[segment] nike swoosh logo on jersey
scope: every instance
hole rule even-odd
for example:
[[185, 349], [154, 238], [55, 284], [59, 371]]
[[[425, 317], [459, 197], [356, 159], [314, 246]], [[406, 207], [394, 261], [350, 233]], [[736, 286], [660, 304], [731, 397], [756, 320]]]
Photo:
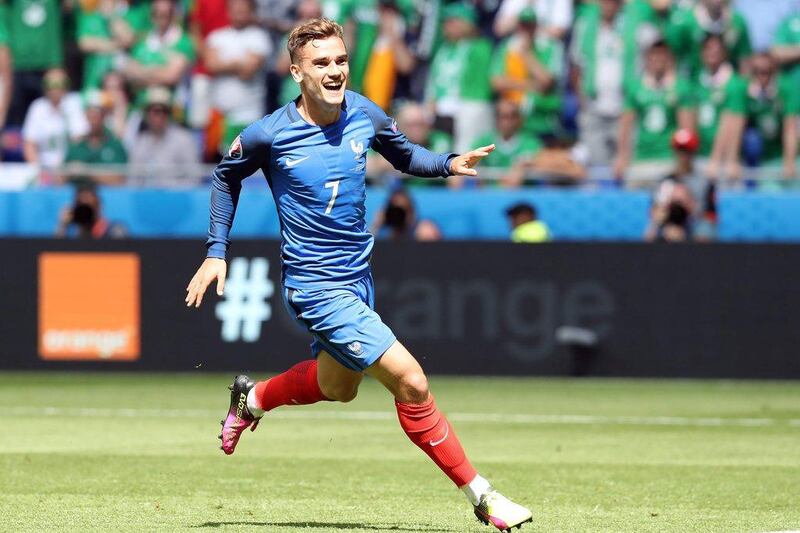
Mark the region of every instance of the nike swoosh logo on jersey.
[[440, 444], [448, 437], [449, 433], [449, 425], [446, 421], [446, 431], [444, 436], [440, 439], [436, 441], [429, 441], [430, 447], [434, 447]]
[[304, 161], [310, 157], [311, 156], [306, 156], [301, 158], [292, 160], [287, 158], [285, 162], [287, 167], [292, 167]]

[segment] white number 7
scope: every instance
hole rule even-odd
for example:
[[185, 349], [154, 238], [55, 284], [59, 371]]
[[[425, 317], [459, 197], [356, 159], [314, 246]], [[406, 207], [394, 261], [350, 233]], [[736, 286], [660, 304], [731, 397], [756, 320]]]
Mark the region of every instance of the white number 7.
[[325, 211], [325, 214], [329, 214], [333, 208], [338, 192], [339, 180], [330, 182], [326, 182], [324, 186], [326, 189], [331, 188], [333, 189], [331, 198], [329, 202]]

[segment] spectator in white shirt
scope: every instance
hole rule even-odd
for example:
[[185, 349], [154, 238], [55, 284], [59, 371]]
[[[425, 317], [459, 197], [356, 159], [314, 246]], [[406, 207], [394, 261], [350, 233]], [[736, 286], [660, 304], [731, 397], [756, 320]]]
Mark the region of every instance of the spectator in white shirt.
[[251, 123], [258, 120], [265, 114], [266, 84], [264, 65], [273, 48], [266, 32], [256, 24], [254, 0], [228, 0], [228, 13], [230, 25], [211, 32], [206, 39], [204, 62], [207, 69], [212, 76], [211, 91], [211, 106], [221, 112], [225, 120], [225, 130], [222, 143], [227, 147], [244, 128]]
[[533, 8], [540, 26], [546, 34], [555, 39], [560, 40], [564, 39], [573, 21], [573, 0], [503, 0], [494, 20], [494, 32], [496, 36], [502, 38], [512, 33], [517, 27], [519, 14], [527, 7]]
[[22, 131], [24, 157], [27, 162], [38, 165], [46, 169], [58, 167], [64, 162], [69, 142], [77, 140], [88, 133], [89, 126], [84, 114], [80, 96], [76, 93], [68, 93], [69, 80], [65, 71], [60, 68], [48, 70], [43, 79], [45, 95], [35, 100], [27, 111]]

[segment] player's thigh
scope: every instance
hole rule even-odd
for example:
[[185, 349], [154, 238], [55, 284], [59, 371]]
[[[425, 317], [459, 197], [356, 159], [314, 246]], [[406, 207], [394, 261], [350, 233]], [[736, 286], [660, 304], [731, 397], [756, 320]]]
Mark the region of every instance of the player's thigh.
[[381, 357], [366, 369], [366, 373], [380, 382], [393, 394], [398, 401], [405, 403], [422, 403], [427, 401], [429, 395], [428, 382], [423, 370], [416, 359], [399, 341], [395, 341]]
[[346, 402], [354, 399], [357, 393], [359, 385], [363, 378], [363, 374], [345, 367], [324, 350], [321, 350], [317, 356], [317, 380], [323, 395], [332, 400]]

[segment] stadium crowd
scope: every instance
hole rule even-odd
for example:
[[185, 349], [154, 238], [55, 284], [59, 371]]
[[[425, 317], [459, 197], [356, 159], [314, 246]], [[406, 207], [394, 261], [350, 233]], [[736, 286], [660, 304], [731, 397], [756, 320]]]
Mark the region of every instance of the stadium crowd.
[[[508, 187], [544, 183], [572, 184], [600, 176], [612, 186], [654, 186], [664, 220], [699, 211], [713, 219], [713, 184], [724, 178], [740, 180], [746, 168], [776, 169], [775, 176], [796, 178], [800, 105], [800, 0], [457, 0], [0, 0], [0, 158], [35, 164], [40, 185], [68, 181], [151, 186], [196, 185], [208, 176], [207, 165], [217, 162], [241, 128], [300, 94], [289, 74], [289, 58], [285, 46], [287, 32], [300, 21], [326, 15], [344, 25], [350, 57], [350, 86], [393, 114], [411, 140], [438, 151], [457, 151], [492, 143], [498, 147], [485, 162], [484, 181], [451, 178], [445, 183], [453, 187], [485, 185]], [[368, 176], [377, 183], [391, 183], [396, 177], [387, 162], [374, 153], [368, 164]], [[410, 187], [444, 184], [444, 180], [410, 179]], [[655, 234], [664, 226], [654, 214]]]

